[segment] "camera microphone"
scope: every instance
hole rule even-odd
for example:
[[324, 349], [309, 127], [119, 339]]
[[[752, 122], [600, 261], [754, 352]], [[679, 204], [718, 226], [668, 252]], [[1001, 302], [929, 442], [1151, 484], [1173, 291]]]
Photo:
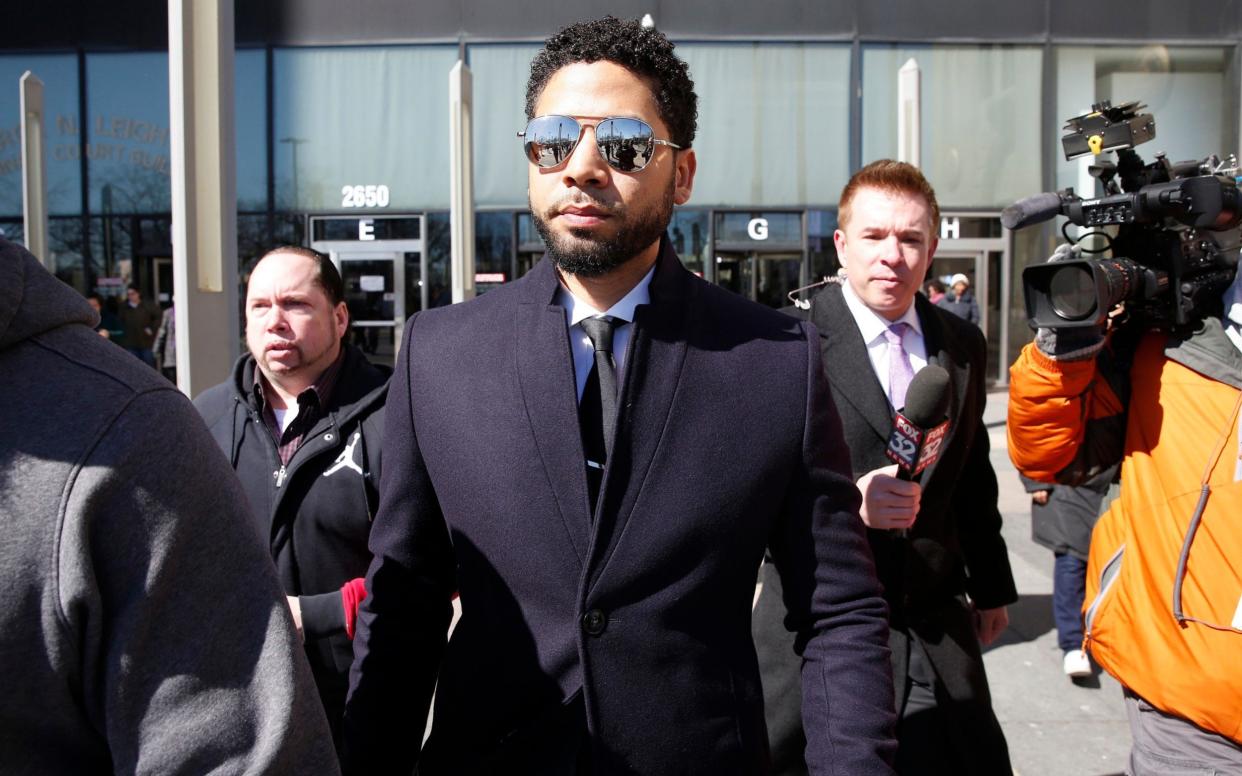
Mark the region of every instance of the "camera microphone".
[[1001, 218], [1002, 225], [1009, 229], [1019, 229], [1026, 226], [1047, 221], [1062, 213], [1063, 199], [1059, 193], [1051, 192], [1045, 192], [1025, 198], [1007, 207], [1002, 211]]
[[898, 479], [912, 481], [938, 458], [949, 429], [947, 414], [950, 398], [950, 382], [947, 370], [937, 365], [929, 364], [917, 373], [909, 384], [905, 406], [896, 413], [886, 452], [887, 457], [898, 465]]

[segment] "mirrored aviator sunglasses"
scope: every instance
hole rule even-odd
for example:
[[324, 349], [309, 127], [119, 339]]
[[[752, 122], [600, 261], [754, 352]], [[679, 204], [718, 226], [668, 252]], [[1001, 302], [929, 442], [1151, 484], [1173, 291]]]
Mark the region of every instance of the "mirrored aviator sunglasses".
[[[657, 145], [665, 145], [678, 150], [683, 147], [668, 140], [655, 138], [652, 127], [639, 119], [620, 117], [607, 117], [595, 124], [595, 138], [600, 154], [613, 169], [625, 173], [637, 172], [645, 168], [653, 157]], [[584, 125], [572, 117], [555, 115], [535, 117], [518, 136], [524, 138], [524, 149], [529, 161], [541, 168], [554, 168], [565, 162], [574, 151], [584, 132]]]

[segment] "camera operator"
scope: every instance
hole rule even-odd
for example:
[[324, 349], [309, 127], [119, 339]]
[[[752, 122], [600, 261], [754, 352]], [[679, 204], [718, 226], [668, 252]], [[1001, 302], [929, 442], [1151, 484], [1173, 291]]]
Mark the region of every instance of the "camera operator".
[[1200, 312], [1195, 323], [1162, 331], [1132, 322], [1107, 333], [1100, 327], [1041, 328], [1011, 369], [1008, 433], [1010, 455], [1022, 475], [1045, 482], [1077, 485], [1120, 460], [1121, 492], [1100, 518], [1092, 535], [1084, 605], [1085, 647], [1096, 661], [1123, 684], [1133, 741], [1128, 774], [1242, 773], [1242, 674], [1237, 668], [1242, 642], [1242, 449], [1239, 438], [1239, 409], [1242, 405], [1242, 283], [1236, 275], [1220, 306]]

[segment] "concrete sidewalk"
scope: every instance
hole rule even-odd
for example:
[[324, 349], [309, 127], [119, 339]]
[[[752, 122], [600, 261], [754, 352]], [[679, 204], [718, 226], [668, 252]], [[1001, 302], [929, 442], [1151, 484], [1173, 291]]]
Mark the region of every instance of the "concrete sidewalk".
[[991, 458], [1000, 486], [999, 506], [1005, 522], [1004, 534], [1021, 600], [1010, 608], [1011, 627], [985, 652], [985, 662], [996, 712], [1006, 734], [1016, 775], [1025, 776], [1100, 776], [1123, 773], [1128, 756], [1130, 740], [1120, 685], [1106, 674], [1075, 684], [1063, 674], [1051, 608], [1053, 554], [1030, 539], [1030, 501], [1007, 454], [1005, 426], [1007, 393], [1003, 390], [989, 394], [985, 417], [990, 432]]

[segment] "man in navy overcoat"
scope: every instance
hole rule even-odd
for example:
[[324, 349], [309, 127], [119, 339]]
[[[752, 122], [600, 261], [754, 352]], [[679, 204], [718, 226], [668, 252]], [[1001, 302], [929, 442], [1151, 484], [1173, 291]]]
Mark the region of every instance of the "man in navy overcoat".
[[[813, 773], [891, 774], [893, 711], [885, 610], [864, 533], [839, 420], [823, 375], [815, 329], [700, 280], [683, 268], [665, 233], [674, 206], [689, 200], [696, 166], [693, 140], [697, 100], [686, 68], [661, 33], [610, 18], [568, 27], [549, 40], [532, 65], [525, 136], [531, 209], [549, 252], [527, 276], [468, 303], [422, 312], [408, 322], [388, 399], [380, 508], [370, 537], [374, 556], [359, 617], [346, 721], [346, 764], [354, 773], [447, 774], [760, 774], [769, 770], [763, 703], [750, 625], [756, 571], [768, 545], [782, 577], [789, 626], [803, 655], [804, 716]], [[446, 645], [453, 592], [459, 592], [463, 615]], [[436, 702], [428, 739], [420, 746], [433, 690]]]

